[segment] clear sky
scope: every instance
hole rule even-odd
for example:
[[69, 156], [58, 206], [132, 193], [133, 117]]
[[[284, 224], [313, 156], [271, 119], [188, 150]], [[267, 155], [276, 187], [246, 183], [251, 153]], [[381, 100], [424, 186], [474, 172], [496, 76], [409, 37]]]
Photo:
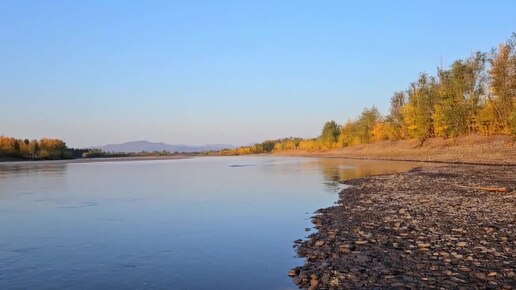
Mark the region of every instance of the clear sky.
[[383, 113], [387, 111], [393, 91], [404, 89], [422, 72], [434, 73], [441, 60], [446, 65], [455, 59], [468, 57], [474, 50], [487, 51], [509, 37], [516, 29], [516, 1], [119, 1], [46, 1], [0, 0], [0, 134], [22, 138], [56, 137], [65, 140], [71, 146], [85, 146], [136, 140], [145, 140], [192, 144], [227, 143], [238, 145], [287, 136], [314, 137], [319, 134], [324, 122], [332, 119], [340, 123], [358, 115], [364, 107], [375, 104]]

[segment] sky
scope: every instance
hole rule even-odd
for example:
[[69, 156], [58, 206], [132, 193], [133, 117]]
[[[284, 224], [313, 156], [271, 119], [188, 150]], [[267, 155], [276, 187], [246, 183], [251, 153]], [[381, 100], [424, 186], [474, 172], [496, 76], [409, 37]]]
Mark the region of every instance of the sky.
[[363, 108], [375, 105], [386, 114], [393, 91], [406, 89], [420, 72], [435, 73], [437, 67], [471, 55], [474, 50], [488, 51], [516, 33], [516, 1], [154, 1], [48, 1], [0, 0], [0, 135], [32, 139], [46, 137], [61, 138], [70, 146], [81, 147], [138, 140], [160, 141], [173, 144], [223, 144], [244, 145], [268, 139], [293, 136], [317, 137], [326, 121], [344, 122], [359, 115]]

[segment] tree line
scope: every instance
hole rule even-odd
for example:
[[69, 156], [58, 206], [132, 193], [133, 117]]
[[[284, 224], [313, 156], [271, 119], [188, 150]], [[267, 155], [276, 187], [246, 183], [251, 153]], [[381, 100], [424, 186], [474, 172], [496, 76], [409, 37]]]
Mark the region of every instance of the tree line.
[[487, 136], [499, 134], [516, 136], [516, 32], [513, 36], [489, 52], [475, 52], [469, 58], [456, 60], [447, 68], [439, 67], [435, 75], [423, 73], [404, 90], [395, 92], [390, 99], [390, 111], [386, 116], [382, 116], [376, 107], [365, 108], [358, 118], [340, 125], [333, 121], [326, 122], [320, 135], [314, 139], [290, 138], [271, 140], [250, 146], [246, 146], [224, 151], [220, 154], [229, 155], [267, 153], [274, 151], [299, 150], [311, 151], [332, 149], [387, 140], [418, 139], [422, 144], [429, 138], [435, 137], [450, 138], [470, 134], [481, 134]]
[[186, 153], [162, 151], [156, 151], [150, 152], [144, 151], [135, 153], [119, 152], [106, 152], [97, 148], [88, 148], [84, 149], [68, 148], [65, 142], [59, 139], [43, 138], [39, 140], [17, 139], [12, 137], [0, 136], [0, 160], [58, 160], [65, 159], [88, 158], [102, 158], [125, 157], [153, 157], [176, 156], [193, 156], [200, 153]]
[[0, 136], [0, 159], [14, 159], [37, 160], [46, 160], [69, 159], [81, 157], [84, 150], [80, 149], [68, 148], [65, 142], [59, 139], [43, 138], [39, 140], [19, 139], [10, 137]]

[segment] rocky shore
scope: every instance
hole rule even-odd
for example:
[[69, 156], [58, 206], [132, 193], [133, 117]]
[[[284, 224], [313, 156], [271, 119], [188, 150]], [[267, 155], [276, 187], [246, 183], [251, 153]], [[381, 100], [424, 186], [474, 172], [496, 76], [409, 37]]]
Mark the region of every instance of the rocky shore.
[[336, 206], [319, 210], [312, 220], [318, 230], [303, 241], [299, 240], [295, 242], [298, 254], [307, 259], [304, 265], [291, 270], [289, 274], [300, 288], [311, 289], [396, 289], [400, 288], [475, 289], [516, 289], [516, 166], [433, 165], [394, 175], [375, 176], [346, 181], [351, 187], [344, 189]]

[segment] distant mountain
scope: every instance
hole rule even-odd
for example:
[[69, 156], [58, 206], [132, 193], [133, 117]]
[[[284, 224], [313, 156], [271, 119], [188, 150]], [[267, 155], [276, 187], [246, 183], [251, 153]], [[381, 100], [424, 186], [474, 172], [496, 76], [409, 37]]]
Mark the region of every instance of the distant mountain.
[[168, 144], [160, 142], [138, 141], [132, 141], [119, 144], [111, 144], [100, 146], [94, 146], [93, 148], [101, 149], [105, 152], [121, 152], [132, 153], [145, 151], [149, 152], [156, 151], [183, 152], [188, 153], [197, 152], [201, 152], [214, 150], [229, 149], [235, 148], [235, 146], [226, 144], [212, 144], [200, 146], [195, 146], [180, 144]]

